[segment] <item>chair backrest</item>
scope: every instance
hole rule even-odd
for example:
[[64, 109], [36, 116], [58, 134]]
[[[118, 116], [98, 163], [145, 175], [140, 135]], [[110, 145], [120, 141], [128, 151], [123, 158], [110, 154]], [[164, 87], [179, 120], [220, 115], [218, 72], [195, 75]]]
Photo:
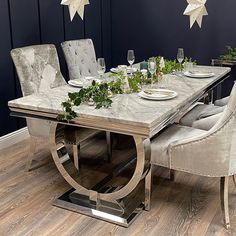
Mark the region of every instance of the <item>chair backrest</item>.
[[183, 139], [176, 142], [171, 145], [169, 152], [171, 160], [171, 166], [178, 170], [186, 171], [188, 172], [206, 176], [215, 177], [231, 176], [236, 174], [236, 83], [232, 90], [228, 104], [222, 115], [216, 124], [207, 132], [203, 131], [202, 134], [197, 135], [190, 138]]
[[63, 77], [60, 71], [60, 67], [57, 52], [55, 46], [50, 44], [44, 45], [37, 45], [20, 48], [14, 49], [11, 52], [11, 56], [15, 65], [17, 73], [20, 83], [22, 92], [24, 96], [30, 95], [34, 93], [37, 93], [66, 84], [66, 82]]
[[221, 152], [221, 158], [219, 157], [222, 162], [223, 163], [227, 158], [228, 160], [228, 175], [232, 175], [236, 174], [236, 84], [234, 84], [233, 88], [230, 95], [228, 104], [220, 119], [210, 131], [214, 136], [215, 134], [215, 140], [220, 139], [220, 142], [216, 142], [216, 146], [219, 151], [219, 155]]
[[75, 40], [63, 42], [61, 45], [64, 53], [67, 64], [68, 67], [70, 80], [79, 79], [85, 76], [94, 76], [98, 75], [97, 68], [96, 55], [93, 43], [91, 39], [83, 39], [79, 40]]
[[230, 176], [236, 174], [236, 83], [231, 92], [228, 104], [221, 117], [218, 121], [205, 135], [194, 142], [195, 153], [200, 152], [198, 153], [199, 161], [203, 164], [199, 167], [203, 173], [208, 173], [209, 176]]

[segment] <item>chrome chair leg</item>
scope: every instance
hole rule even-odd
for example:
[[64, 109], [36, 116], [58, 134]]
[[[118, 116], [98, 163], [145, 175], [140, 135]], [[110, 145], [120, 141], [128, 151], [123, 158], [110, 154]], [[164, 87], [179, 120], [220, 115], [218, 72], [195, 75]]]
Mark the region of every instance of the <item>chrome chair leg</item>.
[[220, 192], [221, 206], [223, 217], [224, 218], [224, 222], [226, 229], [229, 229], [230, 227], [229, 210], [228, 201], [228, 191], [229, 181], [229, 177], [221, 177], [220, 184]]
[[233, 176], [233, 181], [236, 188], [236, 176], [234, 174]]
[[30, 171], [31, 169], [32, 162], [36, 151], [36, 138], [35, 138], [31, 136], [30, 139], [30, 144], [29, 153], [27, 158], [26, 167], [25, 166], [26, 171]]
[[111, 132], [106, 131], [106, 135], [107, 149], [107, 156], [108, 158], [107, 159], [109, 163], [111, 161], [112, 153], [112, 147], [111, 136]]
[[145, 209], [146, 211], [150, 211], [151, 205], [151, 199], [152, 183], [152, 164], [148, 173], [145, 178]]

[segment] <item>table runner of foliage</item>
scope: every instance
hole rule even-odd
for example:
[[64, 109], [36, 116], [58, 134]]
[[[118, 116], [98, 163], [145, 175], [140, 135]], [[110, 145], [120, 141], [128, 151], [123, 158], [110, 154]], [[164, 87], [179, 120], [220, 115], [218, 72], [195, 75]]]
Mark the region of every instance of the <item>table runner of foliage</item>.
[[[58, 115], [58, 120], [69, 121], [77, 117], [76, 112], [72, 109], [76, 106], [79, 106], [84, 103], [86, 103], [94, 105], [96, 109], [105, 108], [111, 107], [112, 103], [112, 97], [118, 94], [129, 93], [138, 93], [141, 89], [141, 85], [145, 85], [158, 82], [158, 80], [165, 74], [169, 74], [175, 71], [180, 71], [183, 69], [183, 65], [178, 63], [176, 60], [165, 60], [165, 67], [161, 69], [160, 64], [161, 57], [159, 55], [156, 59], [157, 69], [155, 74], [153, 78], [149, 78], [145, 75], [139, 71], [135, 72], [131, 75], [128, 76], [129, 89], [125, 90], [124, 88], [126, 77], [123, 72], [118, 72], [109, 76], [114, 78], [112, 81], [99, 83], [93, 80], [92, 83], [89, 87], [80, 89], [78, 92], [68, 93], [68, 100], [62, 102], [62, 106], [65, 113]], [[191, 57], [190, 59], [186, 58], [184, 62], [192, 62]]]

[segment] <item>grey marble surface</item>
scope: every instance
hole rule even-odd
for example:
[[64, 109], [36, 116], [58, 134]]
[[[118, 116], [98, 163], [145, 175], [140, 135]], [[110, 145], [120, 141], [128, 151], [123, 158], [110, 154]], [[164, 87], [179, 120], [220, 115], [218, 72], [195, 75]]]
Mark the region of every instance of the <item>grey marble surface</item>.
[[[174, 90], [178, 93], [177, 97], [171, 100], [165, 101], [150, 101], [139, 98], [137, 94], [129, 94], [119, 95], [113, 98], [113, 103], [111, 108], [107, 109], [103, 108], [98, 110], [93, 107], [84, 104], [79, 107], [76, 107], [75, 110], [79, 116], [89, 118], [97, 119], [109, 122], [114, 122], [124, 124], [137, 125], [137, 127], [147, 127], [151, 130], [167, 117], [184, 105], [196, 97], [198, 97], [200, 93], [216, 81], [225, 75], [230, 72], [230, 68], [222, 67], [204, 67], [206, 66], [197, 68], [200, 70], [209, 70], [214, 72], [216, 76], [211, 78], [198, 79], [190, 78], [183, 76], [168, 75], [168, 88]], [[10, 108], [18, 108], [33, 111], [47, 112], [49, 114], [57, 114], [62, 112], [63, 110], [61, 106], [62, 101], [66, 100], [68, 96], [68, 92], [74, 92], [78, 91], [78, 88], [74, 88], [66, 85], [63, 86], [21, 98], [14, 100], [8, 102]]]

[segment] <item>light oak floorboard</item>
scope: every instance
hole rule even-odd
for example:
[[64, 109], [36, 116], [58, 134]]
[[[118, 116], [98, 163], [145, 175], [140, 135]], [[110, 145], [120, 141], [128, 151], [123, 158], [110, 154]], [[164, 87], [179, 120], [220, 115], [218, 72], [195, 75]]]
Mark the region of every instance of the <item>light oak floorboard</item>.
[[[198, 236], [205, 235], [207, 236], [236, 235], [236, 190], [231, 179], [230, 184], [230, 195], [229, 202], [231, 225], [231, 229], [227, 231], [223, 226], [223, 222], [220, 209], [219, 190], [219, 179], [215, 178], [206, 178], [177, 172], [174, 183], [168, 180], [168, 170], [161, 168], [154, 168], [152, 203], [150, 212], [143, 211], [133, 224], [128, 229], [75, 213], [52, 206], [52, 201], [69, 189], [70, 187], [59, 174], [53, 162], [49, 151], [45, 148], [43, 143], [38, 144], [40, 148], [37, 154], [37, 160], [45, 164], [42, 167], [30, 172], [25, 172], [25, 163], [29, 146], [29, 140], [26, 140], [11, 147], [0, 151], [0, 236], [23, 236], [40, 235], [56, 236], [60, 235], [77, 236], [111, 235], [122, 236], [162, 236], [189, 235]], [[111, 165], [102, 160], [106, 149], [105, 139], [99, 136], [83, 144], [81, 153], [82, 161], [81, 175], [79, 178], [85, 186], [90, 186], [96, 183], [96, 181], [105, 177], [106, 173], [110, 171], [112, 166], [131, 155], [135, 152], [131, 145], [125, 145], [130, 141], [122, 138], [119, 140], [122, 149], [114, 151]], [[130, 169], [124, 172], [120, 178], [116, 179], [115, 183], [124, 183], [134, 170]], [[103, 163], [99, 168], [95, 164], [96, 161]]]

